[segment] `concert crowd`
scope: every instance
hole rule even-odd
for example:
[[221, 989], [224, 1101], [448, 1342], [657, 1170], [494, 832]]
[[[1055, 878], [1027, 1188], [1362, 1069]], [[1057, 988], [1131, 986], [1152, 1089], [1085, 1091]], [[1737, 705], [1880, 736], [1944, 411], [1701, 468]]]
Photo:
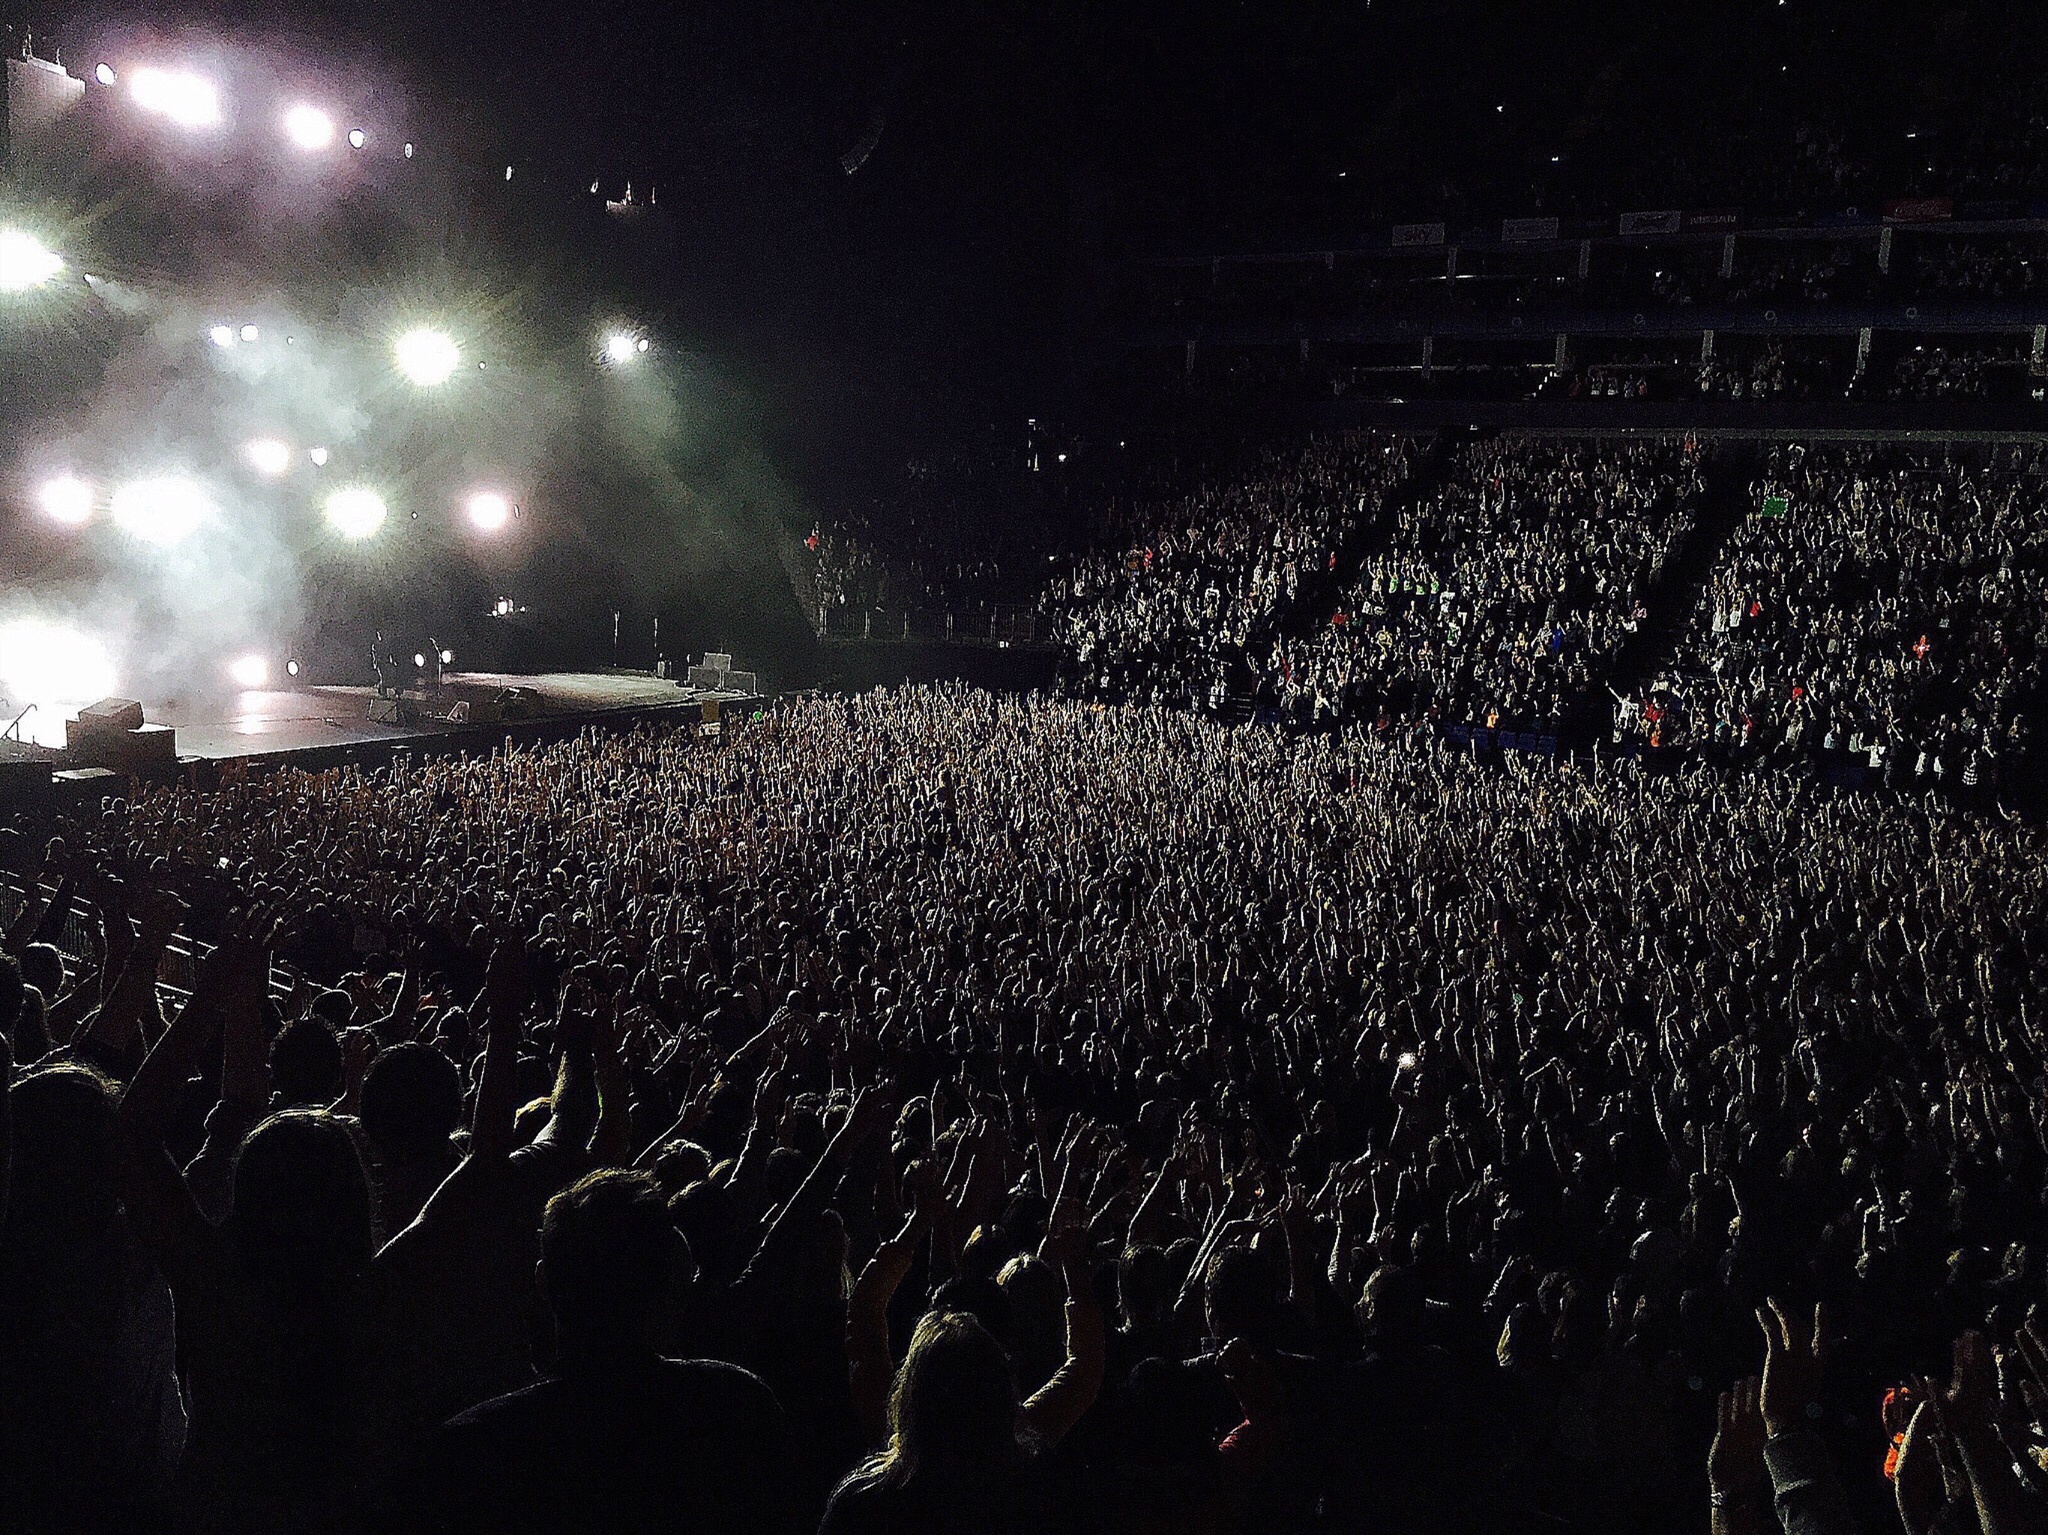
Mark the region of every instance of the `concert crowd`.
[[2016, 764], [2031, 749], [2048, 572], [2038, 459], [2023, 450], [2002, 452], [1995, 463], [1972, 468], [1921, 452], [1873, 445], [1792, 445], [1769, 452], [1749, 493], [1750, 514], [1735, 528], [1707, 584], [1680, 650], [1698, 684], [1682, 689], [1690, 728], [1674, 718], [1673, 735], [1787, 761], [1813, 748], [1862, 756], [1892, 785], [1994, 788], [2002, 765]]
[[0, 1489], [10, 1530], [827, 1530], [1798, 1530], [2038, 1529], [2048, 1363], [2035, 1328], [2048, 1250], [2048, 1119], [2041, 1013], [2048, 886], [2038, 830], [1911, 800], [1824, 796], [1812, 782], [1525, 763], [1489, 771], [1414, 730], [1293, 735], [1170, 711], [923, 687], [788, 702], [717, 741], [654, 725], [467, 756], [153, 788], [0, 837], [23, 886], [0, 967], [11, 1195], [0, 1231]]

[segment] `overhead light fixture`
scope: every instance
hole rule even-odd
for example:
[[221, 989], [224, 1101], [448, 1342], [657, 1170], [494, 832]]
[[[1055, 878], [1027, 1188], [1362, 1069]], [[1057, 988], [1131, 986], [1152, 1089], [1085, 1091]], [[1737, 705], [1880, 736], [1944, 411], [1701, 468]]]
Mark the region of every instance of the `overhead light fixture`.
[[271, 438], [258, 438], [244, 444], [244, 454], [251, 466], [266, 477], [275, 478], [286, 473], [290, 465], [292, 453], [286, 442]]
[[358, 486], [336, 491], [326, 502], [326, 518], [335, 530], [350, 539], [361, 540], [373, 537], [387, 519], [387, 508], [382, 498], [373, 491]]
[[429, 387], [441, 385], [453, 374], [460, 361], [459, 349], [451, 338], [442, 332], [428, 328], [417, 328], [401, 336], [396, 344], [395, 353], [399, 370], [415, 384]]
[[347, 136], [348, 142], [352, 148], [360, 150], [364, 148], [367, 141], [365, 131], [360, 128], [355, 128], [350, 130]]
[[312, 105], [302, 103], [293, 106], [285, 114], [283, 124], [286, 135], [297, 148], [311, 153], [330, 147], [335, 135], [335, 126], [332, 118], [324, 111]]
[[94, 491], [90, 483], [74, 475], [64, 474], [45, 481], [38, 490], [37, 499], [43, 513], [52, 520], [75, 527], [89, 520], [93, 512]]
[[102, 62], [96, 66], [95, 77], [100, 85], [111, 86], [115, 84], [117, 79], [116, 72], [109, 64]]
[[504, 529], [511, 517], [511, 507], [506, 497], [494, 491], [480, 491], [471, 495], [466, 502], [466, 510], [470, 521], [479, 531], [494, 532]]
[[34, 237], [18, 229], [0, 229], [0, 292], [20, 292], [46, 283], [64, 269], [64, 261]]
[[240, 658], [231, 663], [228, 669], [230, 678], [240, 687], [246, 689], [261, 689], [268, 684], [270, 676], [269, 662], [262, 655], [249, 655]]

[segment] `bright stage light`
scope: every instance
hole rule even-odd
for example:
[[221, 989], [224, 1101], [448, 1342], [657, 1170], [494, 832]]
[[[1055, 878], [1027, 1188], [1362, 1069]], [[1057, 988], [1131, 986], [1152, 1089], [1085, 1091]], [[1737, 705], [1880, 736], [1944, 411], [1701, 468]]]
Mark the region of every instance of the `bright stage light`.
[[635, 354], [635, 338], [628, 333], [618, 332], [607, 337], [604, 347], [605, 356], [611, 363], [620, 364], [631, 360]]
[[44, 284], [64, 269], [63, 261], [33, 237], [19, 230], [0, 230], [0, 291], [19, 292]]
[[255, 324], [251, 323], [242, 325], [239, 330], [239, 339], [245, 343], [256, 343], [260, 338], [260, 328]]
[[494, 532], [505, 527], [511, 515], [511, 506], [504, 496], [494, 492], [482, 491], [471, 495], [466, 502], [467, 514], [473, 525], [481, 531]]
[[109, 65], [103, 62], [95, 68], [95, 77], [102, 86], [111, 86], [115, 84], [117, 78], [115, 70]]
[[111, 504], [114, 523], [139, 540], [166, 546], [182, 541], [213, 515], [214, 508], [201, 487], [191, 480], [176, 476], [163, 476], [126, 485], [115, 492]]
[[643, 337], [637, 340], [636, 347], [637, 351], [644, 353], [650, 349], [650, 342], [647, 338]]
[[244, 689], [261, 689], [267, 686], [270, 676], [269, 662], [262, 655], [249, 655], [240, 658], [231, 663], [228, 669], [229, 676], [236, 685]]
[[301, 667], [299, 661], [295, 658], [286, 660], [285, 669], [288, 676], [295, 678], [300, 674]]
[[220, 122], [222, 116], [218, 92], [212, 82], [191, 73], [147, 67], [134, 72], [130, 82], [131, 97], [144, 110], [166, 117], [181, 127], [196, 128], [211, 126]]
[[38, 500], [43, 513], [57, 522], [75, 526], [90, 520], [93, 510], [93, 488], [88, 482], [67, 473], [45, 481], [38, 491]]
[[317, 467], [324, 467], [329, 460], [329, 450], [322, 446], [317, 446], [308, 450], [308, 456], [311, 462]]
[[244, 454], [251, 466], [267, 477], [275, 478], [287, 472], [292, 458], [292, 451], [286, 443], [276, 439], [260, 438], [244, 444]]
[[302, 103], [293, 106], [284, 114], [283, 125], [286, 135], [297, 148], [310, 152], [324, 149], [330, 146], [335, 136], [335, 128], [332, 118], [325, 112], [316, 107]]
[[444, 649], [439, 652], [439, 660], [442, 665], [452, 665], [455, 659], [455, 655], [452, 649]]
[[359, 150], [364, 148], [367, 140], [366, 133], [360, 128], [350, 129], [347, 138], [351, 147]]
[[421, 386], [436, 386], [445, 382], [454, 372], [460, 361], [459, 351], [452, 339], [440, 331], [420, 327], [407, 333], [396, 342], [395, 353], [398, 366], [408, 379]]
[[31, 739], [56, 745], [63, 741], [63, 716], [66, 710], [107, 696], [116, 690], [116, 674], [111, 658], [102, 643], [70, 628], [24, 617], [0, 626], [0, 690], [17, 710], [32, 702], [39, 707], [23, 724]]
[[514, 611], [514, 604], [510, 598], [501, 598], [496, 601], [493, 610], [494, 614], [501, 617], [508, 616]]
[[217, 347], [225, 349], [235, 345], [235, 330], [231, 327], [225, 324], [212, 326], [208, 333], [210, 342]]
[[337, 532], [350, 539], [362, 540], [374, 536], [387, 519], [386, 503], [374, 492], [357, 486], [338, 491], [327, 500], [326, 507], [327, 519]]

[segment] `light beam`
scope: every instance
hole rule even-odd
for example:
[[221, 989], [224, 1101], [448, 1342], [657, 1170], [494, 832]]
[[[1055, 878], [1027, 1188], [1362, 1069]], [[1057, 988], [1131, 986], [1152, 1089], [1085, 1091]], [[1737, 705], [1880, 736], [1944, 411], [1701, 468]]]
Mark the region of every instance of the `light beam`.
[[113, 520], [124, 531], [145, 542], [167, 547], [182, 541], [214, 515], [214, 507], [201, 486], [181, 476], [161, 476], [125, 485], [114, 493], [111, 504]]
[[194, 129], [217, 125], [222, 117], [218, 91], [211, 81], [189, 72], [147, 67], [134, 71], [129, 85], [132, 98], [143, 110], [165, 117], [180, 127]]

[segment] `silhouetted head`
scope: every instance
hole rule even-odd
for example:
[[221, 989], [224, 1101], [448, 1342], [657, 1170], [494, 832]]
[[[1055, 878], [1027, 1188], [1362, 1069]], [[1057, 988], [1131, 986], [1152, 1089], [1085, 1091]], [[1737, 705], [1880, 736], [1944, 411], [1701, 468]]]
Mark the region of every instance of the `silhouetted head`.
[[339, 1039], [333, 1030], [317, 1016], [309, 1015], [287, 1023], [273, 1039], [268, 1057], [274, 1087], [285, 1105], [325, 1108], [341, 1096], [343, 1081], [343, 1059]]
[[1008, 1359], [995, 1337], [972, 1314], [934, 1311], [920, 1319], [896, 1378], [890, 1406], [890, 1445], [872, 1471], [888, 1482], [903, 1484], [920, 1475], [958, 1470], [995, 1469], [1019, 1458], [1020, 1403]]
[[8, 1249], [15, 1251], [33, 1250], [33, 1245], [103, 1230], [117, 1208], [119, 1192], [117, 1093], [113, 1084], [97, 1070], [81, 1064], [62, 1064], [34, 1071], [15, 1083], [8, 1094], [13, 1118], [12, 1198], [7, 1211]]
[[20, 965], [22, 979], [39, 990], [47, 1001], [55, 1001], [63, 995], [67, 974], [65, 962], [61, 951], [46, 942], [28, 945], [21, 956]]
[[1239, 1338], [1257, 1347], [1271, 1347], [1278, 1327], [1278, 1291], [1270, 1262], [1246, 1248], [1224, 1249], [1210, 1260], [1204, 1279], [1205, 1311], [1210, 1336], [1220, 1343]]
[[297, 1288], [346, 1280], [365, 1271], [376, 1248], [370, 1185], [354, 1136], [340, 1120], [322, 1110], [290, 1110], [270, 1116], [251, 1131], [241, 1146], [234, 1167], [230, 1226], [242, 1264], [260, 1277]]
[[444, 1153], [460, 1120], [463, 1098], [459, 1071], [453, 1062], [432, 1046], [407, 1041], [379, 1054], [362, 1081], [361, 1124], [378, 1154], [387, 1160], [422, 1160]]
[[1118, 1295], [1120, 1308], [1126, 1325], [1150, 1324], [1164, 1319], [1169, 1312], [1175, 1291], [1171, 1260], [1164, 1250], [1155, 1246], [1140, 1246], [1128, 1252], [1118, 1270]]
[[556, 1321], [563, 1359], [630, 1355], [658, 1350], [667, 1342], [681, 1288], [690, 1270], [689, 1249], [671, 1223], [660, 1186], [650, 1174], [615, 1170], [595, 1171], [549, 1201], [542, 1221], [540, 1282]]

